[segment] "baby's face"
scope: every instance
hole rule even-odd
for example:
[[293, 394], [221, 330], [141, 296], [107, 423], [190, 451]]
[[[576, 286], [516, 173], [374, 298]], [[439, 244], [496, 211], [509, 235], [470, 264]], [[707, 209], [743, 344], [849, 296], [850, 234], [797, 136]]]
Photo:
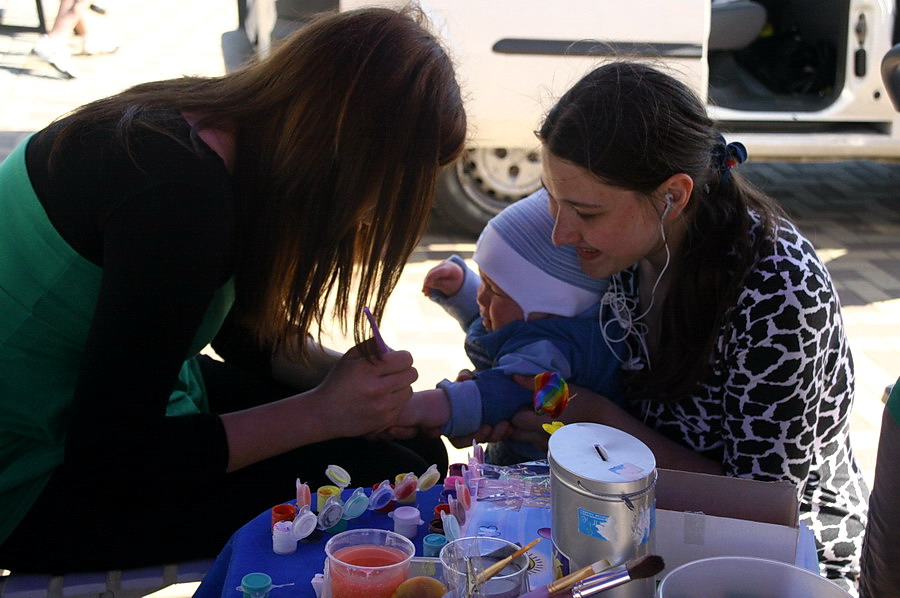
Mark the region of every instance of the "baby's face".
[[484, 327], [489, 331], [494, 331], [512, 322], [524, 320], [524, 310], [510, 297], [492, 280], [484, 272], [480, 272], [481, 284], [478, 291], [477, 300]]

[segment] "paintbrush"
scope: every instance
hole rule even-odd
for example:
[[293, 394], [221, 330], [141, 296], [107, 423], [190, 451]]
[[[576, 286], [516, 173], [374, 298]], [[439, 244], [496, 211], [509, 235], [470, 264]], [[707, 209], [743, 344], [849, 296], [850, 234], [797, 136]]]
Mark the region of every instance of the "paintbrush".
[[[553, 595], [575, 596], [573, 586], [584, 580], [585, 585], [591, 579], [595, 584], [605, 580], [609, 580], [617, 582], [602, 588], [605, 590], [630, 580], [652, 576], [659, 572], [664, 566], [661, 557], [651, 555], [646, 557], [633, 559], [622, 565], [610, 567], [606, 558], [582, 568], [547, 585], [533, 590], [519, 598], [549, 598]], [[581, 594], [586, 597], [594, 594]]]
[[517, 550], [510, 555], [491, 565], [479, 572], [475, 580], [476, 585], [482, 584], [498, 573], [515, 559], [536, 545], [542, 538], [539, 537], [530, 543]]
[[380, 354], [388, 353], [392, 350], [387, 346], [382, 337], [376, 321], [368, 307], [364, 305], [363, 310], [364, 314], [368, 320], [372, 329], [374, 338]]
[[643, 557], [632, 559], [623, 564], [586, 578], [576, 584], [571, 591], [572, 598], [587, 598], [636, 579], [646, 579], [654, 576], [665, 568], [664, 560], [659, 555], [648, 555]]
[[546, 598], [554, 594], [560, 593], [569, 590], [576, 583], [589, 576], [603, 571], [612, 566], [607, 559], [602, 559], [590, 565], [584, 567], [578, 570], [552, 582], [543, 587], [533, 590], [519, 598]]

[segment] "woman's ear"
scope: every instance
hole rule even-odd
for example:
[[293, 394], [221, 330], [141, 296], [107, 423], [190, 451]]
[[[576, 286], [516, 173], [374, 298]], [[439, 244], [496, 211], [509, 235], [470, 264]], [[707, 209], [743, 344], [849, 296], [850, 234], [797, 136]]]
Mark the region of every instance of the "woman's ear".
[[693, 181], [691, 177], [683, 172], [673, 175], [658, 187], [659, 194], [664, 198], [665, 202], [662, 217], [664, 220], [678, 218], [689, 203], [693, 187]]

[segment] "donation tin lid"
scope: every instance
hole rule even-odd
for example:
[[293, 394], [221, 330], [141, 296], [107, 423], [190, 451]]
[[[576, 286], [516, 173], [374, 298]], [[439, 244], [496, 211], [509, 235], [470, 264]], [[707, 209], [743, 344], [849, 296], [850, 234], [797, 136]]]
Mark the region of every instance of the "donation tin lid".
[[548, 458], [552, 473], [562, 480], [581, 486], [585, 491], [603, 494], [616, 494], [636, 492], [644, 489], [655, 481], [656, 462], [653, 453], [643, 442], [631, 435], [616, 428], [594, 423], [574, 423], [565, 425], [553, 433], [549, 439]]

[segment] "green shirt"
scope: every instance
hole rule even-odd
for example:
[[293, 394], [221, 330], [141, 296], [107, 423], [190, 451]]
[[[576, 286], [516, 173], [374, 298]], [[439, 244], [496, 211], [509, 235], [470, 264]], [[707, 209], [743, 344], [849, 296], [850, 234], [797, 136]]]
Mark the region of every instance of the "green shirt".
[[896, 424], [900, 427], [900, 379], [899, 379], [894, 385], [887, 401], [887, 410], [892, 416]]
[[[40, 494], [56, 467], [63, 462], [67, 411], [70, 406], [85, 343], [99, 291], [103, 269], [81, 257], [59, 235], [47, 217], [31, 185], [25, 165], [25, 145], [24, 141], [0, 166], [0, 286], [0, 542], [6, 539]], [[208, 412], [204, 385], [193, 356], [208, 344], [220, 327], [233, 302], [233, 286], [230, 280], [215, 295], [175, 384], [167, 408], [167, 416]]]

